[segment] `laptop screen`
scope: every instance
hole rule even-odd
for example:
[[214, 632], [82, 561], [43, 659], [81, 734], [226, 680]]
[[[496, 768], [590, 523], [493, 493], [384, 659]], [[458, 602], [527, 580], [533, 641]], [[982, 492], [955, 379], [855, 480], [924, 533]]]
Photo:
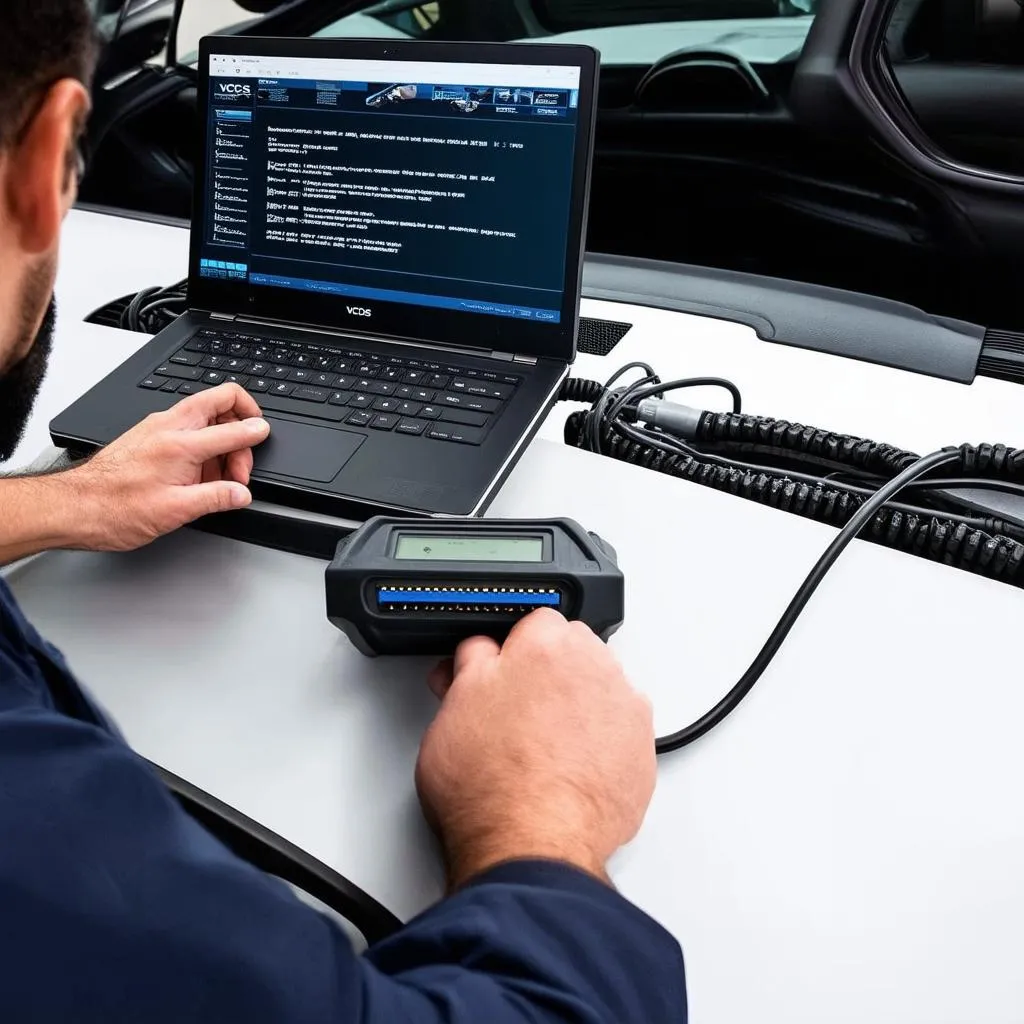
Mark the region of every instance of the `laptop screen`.
[[[481, 325], [513, 322], [554, 325], [573, 318], [578, 300], [581, 217], [573, 217], [574, 205], [586, 202], [579, 180], [581, 69], [579, 65], [270, 55], [220, 52], [214, 39], [202, 56], [208, 63], [206, 165], [193, 271], [202, 281], [244, 284], [250, 303], [261, 303], [261, 293], [287, 293], [300, 321], [304, 305], [318, 297], [334, 298], [333, 314], [347, 327], [372, 331], [379, 319], [410, 325], [403, 335], [415, 335], [418, 319], [446, 312], [472, 317]], [[393, 47], [386, 53], [410, 53], [409, 48]]]

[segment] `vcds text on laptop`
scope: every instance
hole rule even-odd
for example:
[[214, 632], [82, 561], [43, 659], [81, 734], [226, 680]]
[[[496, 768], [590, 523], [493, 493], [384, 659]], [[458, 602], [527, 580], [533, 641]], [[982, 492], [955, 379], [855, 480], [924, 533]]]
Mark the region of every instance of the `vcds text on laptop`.
[[272, 422], [272, 438], [257, 452], [253, 488], [257, 498], [358, 519], [381, 510], [412, 514], [481, 515], [543, 420], [575, 356], [596, 102], [597, 54], [585, 47], [211, 37], [201, 44], [199, 100], [203, 137], [191, 241], [188, 312], [52, 422], [54, 442], [82, 454], [110, 442], [141, 419], [199, 390], [233, 380], [252, 393]]

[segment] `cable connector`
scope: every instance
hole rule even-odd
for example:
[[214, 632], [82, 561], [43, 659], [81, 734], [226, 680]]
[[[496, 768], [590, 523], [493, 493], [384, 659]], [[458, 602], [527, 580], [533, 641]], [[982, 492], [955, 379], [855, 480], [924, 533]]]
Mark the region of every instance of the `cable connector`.
[[637, 408], [637, 421], [655, 426], [683, 440], [693, 440], [697, 438], [704, 411], [680, 404], [653, 397], [641, 401]]

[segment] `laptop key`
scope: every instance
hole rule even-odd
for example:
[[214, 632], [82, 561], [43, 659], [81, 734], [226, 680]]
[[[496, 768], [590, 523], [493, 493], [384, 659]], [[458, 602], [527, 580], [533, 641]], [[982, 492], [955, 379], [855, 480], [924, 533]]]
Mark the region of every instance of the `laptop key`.
[[399, 408], [402, 403], [396, 398], [379, 398], [374, 401], [372, 408], [378, 412], [387, 413], [393, 413], [399, 411]]
[[165, 364], [154, 370], [154, 375], [182, 380], [199, 380], [203, 375], [203, 371], [201, 367], [178, 366], [171, 364]]
[[169, 379], [168, 378], [160, 389], [161, 392], [168, 393], [177, 393], [182, 382], [177, 380]]
[[478, 445], [482, 443], [484, 433], [482, 429], [452, 424], [444, 424], [432, 427], [427, 432], [427, 436], [436, 440], [447, 441], [470, 445]]
[[222, 372], [210, 370], [204, 375], [202, 377], [203, 382], [212, 386], [216, 386], [221, 384], [225, 381], [225, 376]]
[[177, 393], [181, 396], [190, 396], [209, 389], [209, 386], [199, 382], [186, 382], [181, 383]]
[[344, 421], [350, 425], [364, 427], [369, 425], [373, 419], [373, 414], [362, 411], [355, 411]]
[[421, 418], [429, 420], [438, 420], [441, 416], [444, 410], [439, 406], [426, 405], [421, 408], [417, 415]]
[[186, 366], [196, 366], [200, 364], [202, 357], [198, 354], [186, 352], [180, 352], [171, 358], [170, 362], [174, 364]]
[[490, 417], [483, 413], [475, 412], [457, 408], [447, 408], [442, 411], [440, 418], [442, 422], [454, 423], [467, 426], [482, 427], [488, 423]]
[[341, 407], [348, 405], [352, 396], [351, 393], [343, 391], [335, 391], [330, 397], [328, 402], [332, 405]]
[[486, 397], [490, 396], [491, 385], [484, 381], [461, 379], [457, 379], [452, 382], [451, 387], [451, 391], [467, 394]]
[[312, 370], [305, 369], [297, 369], [289, 371], [288, 380], [297, 383], [310, 383], [314, 375]]
[[311, 381], [313, 386], [317, 387], [334, 388], [335, 375], [325, 372], [319, 372], [313, 374]]
[[229, 374], [225, 376], [224, 383], [231, 383], [239, 385], [240, 387], [247, 388], [249, 381], [249, 376], [238, 374]]
[[148, 377], [140, 383], [139, 387], [149, 390], [159, 390], [165, 382], [166, 378], [160, 378], [152, 376]]
[[405, 418], [401, 420], [396, 428], [396, 432], [413, 436], [418, 436], [422, 435], [429, 424], [427, 421], [409, 418]]
[[276, 380], [287, 380], [291, 372], [287, 366], [280, 365], [276, 365], [271, 368], [269, 376]]
[[441, 374], [432, 374], [427, 381], [427, 386], [440, 390], [446, 389], [451, 379], [449, 376]]
[[251, 378], [246, 389], [252, 393], [265, 393], [269, 390], [273, 382], [265, 378]]
[[355, 408], [367, 408], [371, 407], [374, 400], [373, 396], [362, 393], [354, 393], [348, 404]]
[[350, 410], [326, 403], [314, 403], [306, 401], [297, 401], [290, 397], [275, 394], [273, 390], [269, 393], [260, 395], [257, 400], [262, 410], [272, 412], [283, 412], [290, 413], [308, 420], [323, 420], [339, 423], [349, 414]]
[[492, 413], [496, 412], [500, 407], [500, 403], [492, 399], [482, 397], [470, 396], [463, 396], [462, 407], [466, 409], [479, 412]]
[[277, 381], [271, 388], [269, 394], [281, 397], [289, 397], [295, 389], [295, 385], [284, 381]]
[[408, 417], [415, 417], [420, 413], [422, 406], [419, 402], [401, 401], [398, 407], [398, 411], [400, 415]]
[[389, 431], [394, 429], [399, 421], [399, 417], [391, 414], [381, 414], [376, 416], [370, 424], [372, 429], [384, 431]]
[[408, 370], [402, 376], [402, 383], [408, 385], [416, 385], [424, 383], [427, 375], [423, 370]]
[[326, 403], [330, 394], [326, 390], [312, 387], [298, 387], [293, 393], [291, 397], [300, 401], [319, 403]]

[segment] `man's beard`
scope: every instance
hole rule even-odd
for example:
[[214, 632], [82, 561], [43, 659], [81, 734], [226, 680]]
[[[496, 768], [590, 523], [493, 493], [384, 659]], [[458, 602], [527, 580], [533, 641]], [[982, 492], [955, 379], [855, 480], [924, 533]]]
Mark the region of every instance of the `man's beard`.
[[52, 347], [56, 318], [56, 301], [51, 298], [45, 317], [31, 349], [23, 359], [0, 377], [0, 462], [10, 459], [21, 440], [45, 376]]

